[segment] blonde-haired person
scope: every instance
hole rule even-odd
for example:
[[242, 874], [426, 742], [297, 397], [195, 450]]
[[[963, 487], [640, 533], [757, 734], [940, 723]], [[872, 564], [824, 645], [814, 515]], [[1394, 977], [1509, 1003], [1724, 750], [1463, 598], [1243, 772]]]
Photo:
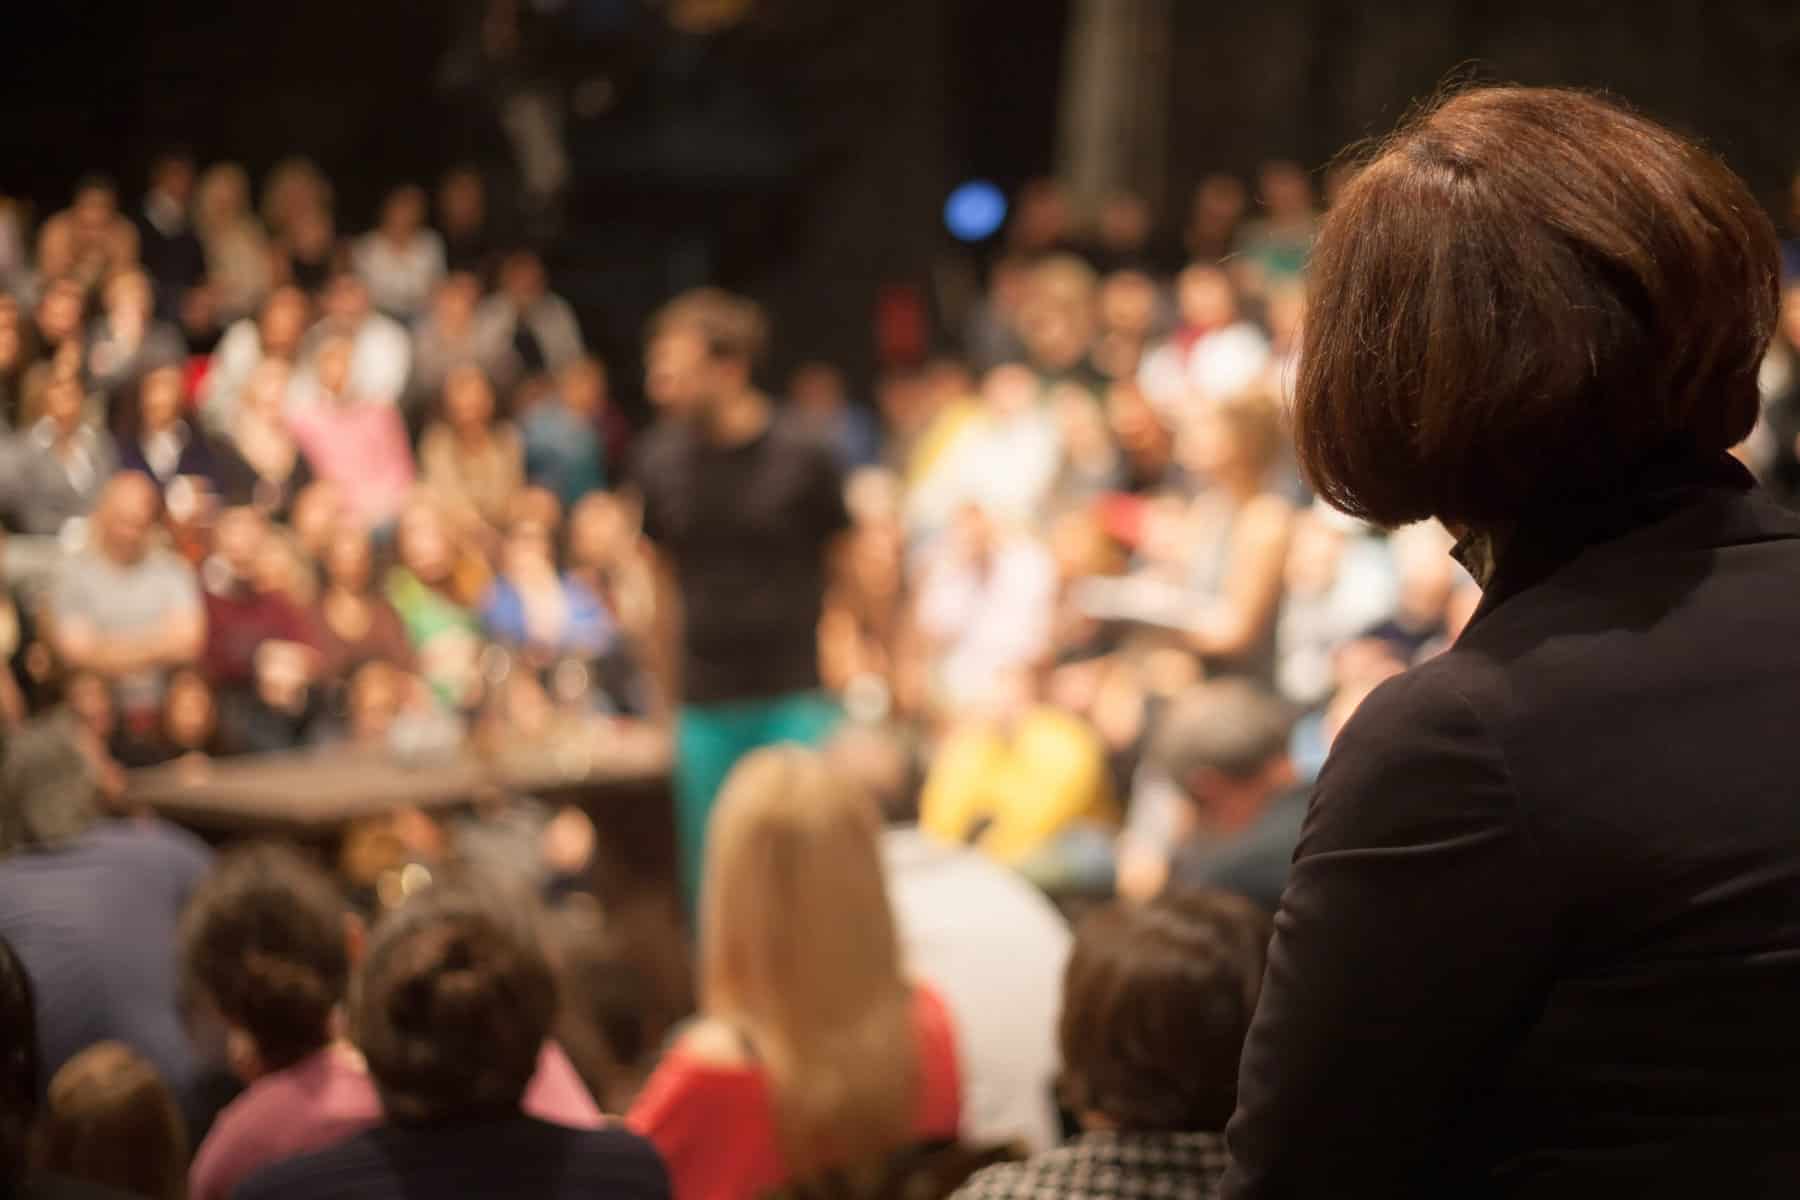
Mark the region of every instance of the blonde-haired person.
[[175, 1098], [153, 1064], [122, 1042], [106, 1041], [95, 1044], [69, 1060], [52, 1078], [35, 1133], [34, 1156], [38, 1168], [66, 1178], [77, 1179], [145, 1200], [185, 1200], [189, 1140], [186, 1127]]
[[937, 994], [904, 978], [895, 924], [884, 885], [874, 804], [815, 753], [792, 746], [755, 751], [732, 772], [709, 826], [702, 901], [701, 1016], [668, 1052], [629, 1114], [628, 1124], [657, 1144], [681, 1200], [745, 1200], [830, 1169], [868, 1162], [915, 1142], [955, 1137], [960, 1114], [960, 1085], [952, 1024]]

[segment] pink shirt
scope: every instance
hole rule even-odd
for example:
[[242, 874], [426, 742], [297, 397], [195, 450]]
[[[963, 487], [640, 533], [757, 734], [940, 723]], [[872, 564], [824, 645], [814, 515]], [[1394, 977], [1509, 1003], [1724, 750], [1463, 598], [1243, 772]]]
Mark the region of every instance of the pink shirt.
[[[244, 1179], [272, 1163], [330, 1146], [382, 1122], [380, 1099], [359, 1055], [347, 1047], [333, 1045], [289, 1067], [260, 1078], [220, 1113], [194, 1159], [189, 1176], [189, 1200], [226, 1200]], [[560, 1046], [546, 1041], [521, 1105], [528, 1116], [575, 1128], [598, 1128], [606, 1122]]]
[[395, 405], [372, 402], [345, 403], [323, 399], [290, 414], [289, 422], [293, 435], [315, 475], [341, 486], [354, 509], [373, 526], [387, 523], [397, 516], [414, 483], [415, 469], [403, 418]]

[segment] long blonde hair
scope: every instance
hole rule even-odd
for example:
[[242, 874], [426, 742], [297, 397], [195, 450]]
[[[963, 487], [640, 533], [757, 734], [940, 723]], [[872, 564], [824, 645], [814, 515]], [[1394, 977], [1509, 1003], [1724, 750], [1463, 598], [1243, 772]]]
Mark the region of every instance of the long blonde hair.
[[797, 747], [763, 749], [746, 758], [729, 777], [709, 828], [702, 916], [701, 1006], [705, 1014], [745, 1033], [769, 1076], [782, 1150], [794, 1175], [877, 1157], [908, 1142], [922, 1078], [909, 989], [902, 972], [896, 931], [883, 880], [875, 808], [850, 780], [834, 775], [819, 755]]

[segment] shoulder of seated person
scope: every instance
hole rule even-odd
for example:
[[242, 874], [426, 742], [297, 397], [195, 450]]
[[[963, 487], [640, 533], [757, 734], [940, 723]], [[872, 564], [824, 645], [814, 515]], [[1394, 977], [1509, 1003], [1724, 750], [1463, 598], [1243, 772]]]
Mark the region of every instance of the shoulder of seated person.
[[684, 1057], [698, 1064], [711, 1067], [747, 1067], [753, 1064], [743, 1036], [737, 1029], [718, 1019], [700, 1016], [687, 1025], [676, 1038], [673, 1048]]

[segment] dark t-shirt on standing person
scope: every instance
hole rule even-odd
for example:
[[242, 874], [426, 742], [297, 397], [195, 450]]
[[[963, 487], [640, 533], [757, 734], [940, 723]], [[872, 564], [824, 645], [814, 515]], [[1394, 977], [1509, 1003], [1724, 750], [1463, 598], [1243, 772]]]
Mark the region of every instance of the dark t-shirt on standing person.
[[799, 423], [778, 415], [761, 435], [739, 445], [716, 446], [691, 427], [664, 421], [643, 441], [632, 476], [644, 500], [644, 532], [672, 562], [684, 610], [682, 693], [685, 701], [702, 704], [773, 697], [819, 686], [816, 635], [824, 593], [827, 544], [848, 526], [841, 474], [830, 446]]

